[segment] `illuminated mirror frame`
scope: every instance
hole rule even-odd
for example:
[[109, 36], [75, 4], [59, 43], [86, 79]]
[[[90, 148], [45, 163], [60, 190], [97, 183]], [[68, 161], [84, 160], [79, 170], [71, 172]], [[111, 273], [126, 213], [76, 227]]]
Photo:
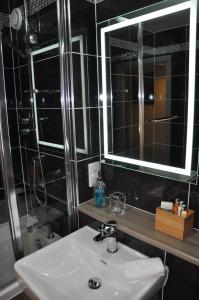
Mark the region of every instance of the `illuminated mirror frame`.
[[[194, 112], [195, 92], [195, 75], [196, 53], [196, 36], [197, 14], [197, 0], [191, 0], [185, 2], [162, 9], [146, 14], [130, 19], [128, 19], [119, 23], [108, 26], [101, 29], [101, 46], [102, 68], [102, 89], [103, 111], [103, 122], [104, 144], [104, 158], [112, 160], [149, 168], [151, 168], [178, 174], [190, 176], [191, 174], [192, 155], [193, 135]], [[179, 168], [161, 164], [149, 162], [142, 160], [127, 158], [111, 154], [108, 153], [108, 123], [107, 125], [108, 117], [107, 109], [108, 105], [107, 101], [106, 66], [106, 51], [105, 34], [112, 31], [126, 27], [132, 25], [138, 24], [142, 22], [147, 21], [171, 14], [182, 11], [187, 9], [191, 10], [190, 11], [190, 18], [189, 61], [188, 102], [187, 125], [186, 153], [185, 162], [185, 168]]]
[[[86, 147], [82, 148], [75, 148], [78, 153], [88, 154], [88, 146], [87, 125], [87, 116], [86, 103], [85, 78], [85, 74], [83, 44], [83, 35], [79, 35], [72, 38], [72, 43], [75, 42], [79, 42], [80, 48], [80, 56], [81, 78], [81, 83], [82, 97], [83, 123], [84, 145]], [[36, 136], [38, 144], [45, 146], [51, 147], [53, 148], [64, 149], [64, 146], [61, 144], [52, 143], [40, 140], [39, 137], [38, 121], [37, 110], [36, 95], [37, 94], [33, 93], [33, 98], [34, 112], [35, 118]], [[59, 43], [54, 44], [31, 52], [31, 69], [32, 85], [33, 91], [36, 89], [35, 84], [34, 63], [34, 56], [54, 49], [59, 48]]]

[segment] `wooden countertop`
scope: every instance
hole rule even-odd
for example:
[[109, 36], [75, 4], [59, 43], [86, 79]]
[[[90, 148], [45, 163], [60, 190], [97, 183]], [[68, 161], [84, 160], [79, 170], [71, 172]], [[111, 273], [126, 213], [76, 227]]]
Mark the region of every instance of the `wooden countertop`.
[[93, 206], [93, 205], [90, 199], [89, 201], [82, 204], [78, 207], [79, 211], [89, 216], [102, 222], [105, 222], [109, 220], [113, 220], [117, 221], [118, 229], [130, 235], [163, 250], [164, 250], [178, 257], [198, 266], [199, 266], [199, 231], [193, 229], [189, 236], [183, 241], [176, 239], [158, 231], [154, 229], [155, 220], [155, 216], [151, 214], [133, 207], [129, 206], [126, 207], [126, 214], [122, 216], [116, 217], [111, 214], [109, 208], [97, 208]]

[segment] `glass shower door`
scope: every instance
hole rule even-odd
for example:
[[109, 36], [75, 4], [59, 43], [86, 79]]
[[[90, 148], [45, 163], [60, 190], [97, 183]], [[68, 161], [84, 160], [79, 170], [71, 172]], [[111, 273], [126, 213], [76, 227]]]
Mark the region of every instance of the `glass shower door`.
[[18, 212], [17, 208], [15, 186], [14, 181], [10, 142], [8, 126], [8, 120], [6, 104], [6, 98], [3, 63], [2, 44], [2, 36], [0, 33], [0, 300], [4, 289], [15, 280], [14, 263], [16, 258], [22, 257], [22, 253], [21, 234], [20, 229]]
[[13, 266], [15, 261], [15, 257], [13, 248], [12, 239], [9, 222], [9, 213], [7, 200], [5, 196], [5, 189], [3, 183], [2, 168], [1, 166], [0, 175], [0, 290], [7, 286], [8, 285], [15, 280], [15, 275]]

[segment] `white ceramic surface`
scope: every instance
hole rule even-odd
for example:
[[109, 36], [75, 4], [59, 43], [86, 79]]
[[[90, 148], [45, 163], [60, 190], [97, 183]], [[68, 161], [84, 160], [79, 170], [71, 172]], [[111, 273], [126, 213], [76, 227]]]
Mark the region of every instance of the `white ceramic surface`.
[[[19, 278], [24, 289], [30, 290], [35, 299], [48, 300], [110, 300], [114, 299], [123, 300], [134, 300], [149, 299], [149, 295], [153, 294], [160, 288], [164, 281], [164, 276], [151, 278], [143, 281], [129, 281], [125, 278], [124, 271], [124, 263], [130, 261], [146, 257], [142, 254], [124, 245], [119, 243], [119, 249], [117, 253], [111, 254], [106, 251], [106, 240], [100, 242], [96, 242], [92, 239], [98, 232], [86, 226], [79, 230], [56, 242], [22, 259], [15, 263], [15, 270]], [[93, 290], [88, 287], [88, 280], [92, 277], [99, 277], [102, 282], [102, 286], [98, 290]]]

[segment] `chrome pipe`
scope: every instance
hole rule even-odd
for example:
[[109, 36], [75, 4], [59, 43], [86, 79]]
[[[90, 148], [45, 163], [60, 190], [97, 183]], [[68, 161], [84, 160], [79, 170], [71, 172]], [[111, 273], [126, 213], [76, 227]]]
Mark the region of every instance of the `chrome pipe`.
[[27, 0], [25, 0], [23, 1], [24, 5], [24, 12], [25, 28], [25, 37], [27, 49], [29, 49], [29, 31], [28, 16], [28, 5]]
[[78, 195], [77, 174], [76, 141], [75, 126], [74, 103], [73, 81], [72, 48], [71, 22], [70, 9], [70, 0], [57, 0], [58, 31], [59, 43], [60, 71], [60, 92], [61, 102], [62, 116], [63, 132], [63, 136], [65, 163], [66, 185], [67, 204], [68, 212], [68, 231], [71, 232], [77, 227], [77, 215], [76, 217], [77, 209]]
[[139, 108], [139, 145], [140, 151], [139, 156], [140, 160], [144, 160], [144, 83], [143, 64], [143, 26], [140, 22], [138, 25], [138, 66], [139, 88], [138, 92]]

